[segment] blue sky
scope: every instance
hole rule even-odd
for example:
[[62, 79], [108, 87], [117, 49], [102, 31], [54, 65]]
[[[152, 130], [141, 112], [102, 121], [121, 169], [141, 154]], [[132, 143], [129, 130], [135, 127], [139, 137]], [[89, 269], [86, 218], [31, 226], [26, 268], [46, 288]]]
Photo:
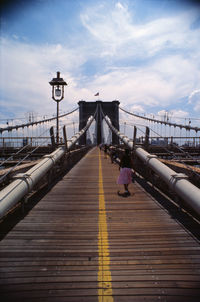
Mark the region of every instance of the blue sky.
[[77, 107], [78, 100], [95, 101], [94, 93], [99, 92], [101, 100], [106, 101], [119, 100], [122, 107], [139, 114], [146, 114], [163, 115], [166, 111], [174, 118], [200, 117], [200, 9], [198, 1], [120, 0], [95, 1], [91, 0], [40, 0], [16, 1], [6, 1], [1, 10], [0, 83], [0, 118], [7, 118], [22, 117], [26, 112], [33, 111], [40, 115], [55, 113], [55, 104], [51, 98], [51, 89], [48, 82], [55, 76], [56, 71], [60, 71], [62, 76], [67, 83], [65, 98], [61, 104], [61, 111], [66, 112]]

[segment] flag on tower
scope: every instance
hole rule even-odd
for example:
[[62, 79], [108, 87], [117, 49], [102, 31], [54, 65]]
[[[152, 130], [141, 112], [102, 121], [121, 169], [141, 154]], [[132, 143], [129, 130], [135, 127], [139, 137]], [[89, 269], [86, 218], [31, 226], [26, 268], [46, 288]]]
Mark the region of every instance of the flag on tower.
[[99, 96], [99, 92], [98, 92], [93, 96]]

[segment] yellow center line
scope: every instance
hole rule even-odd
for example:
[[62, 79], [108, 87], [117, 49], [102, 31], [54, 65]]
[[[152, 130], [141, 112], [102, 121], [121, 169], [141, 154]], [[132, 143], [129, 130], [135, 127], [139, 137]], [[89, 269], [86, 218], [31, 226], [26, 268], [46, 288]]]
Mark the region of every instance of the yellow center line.
[[113, 302], [114, 300], [112, 296], [112, 279], [110, 269], [110, 257], [109, 253], [108, 234], [107, 227], [106, 214], [104, 194], [103, 183], [102, 171], [101, 154], [99, 150], [99, 223], [98, 246], [99, 263], [98, 280], [98, 301], [101, 302]]

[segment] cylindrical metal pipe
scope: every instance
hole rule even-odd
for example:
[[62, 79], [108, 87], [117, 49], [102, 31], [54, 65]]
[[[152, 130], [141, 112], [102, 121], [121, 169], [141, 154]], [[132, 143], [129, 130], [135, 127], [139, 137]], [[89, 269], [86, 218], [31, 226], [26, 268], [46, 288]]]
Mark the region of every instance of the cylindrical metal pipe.
[[[0, 192], [0, 219], [16, 204], [29, 192], [31, 191], [34, 186], [53, 166], [65, 153], [65, 147], [60, 147], [49, 155], [45, 155], [43, 159], [36, 165], [30, 169], [26, 173], [22, 173], [15, 176], [15, 180], [9, 185]], [[94, 119], [93, 117], [87, 124], [84, 129], [83, 129], [78, 133], [69, 141], [68, 146], [68, 150], [74, 145], [90, 126]]]
[[[165, 181], [174, 192], [185, 201], [186, 204], [191, 208], [200, 216], [200, 189], [195, 186], [187, 180], [187, 176], [181, 173], [177, 173], [159, 161], [155, 155], [150, 154], [140, 147], [136, 147], [136, 155], [150, 168]], [[129, 140], [129, 138], [123, 135], [116, 129], [111, 124], [105, 115], [104, 118], [108, 125], [131, 150], [133, 146], [133, 142]]]
[[45, 156], [43, 160], [35, 166], [27, 171], [26, 173], [23, 173], [16, 175], [15, 180], [9, 185], [0, 192], [0, 218], [4, 216], [8, 210], [12, 208], [19, 200], [29, 192], [31, 191], [33, 187], [51, 168], [64, 154], [65, 153], [64, 148], [61, 147], [49, 155]]
[[159, 161], [155, 156], [150, 154], [141, 148], [139, 147], [137, 148], [136, 149], [136, 155], [144, 162], [169, 185], [170, 188], [177, 193], [177, 195], [181, 197], [184, 201], [200, 215], [200, 189], [195, 186], [187, 180], [187, 176], [186, 175], [181, 173], [177, 173]]

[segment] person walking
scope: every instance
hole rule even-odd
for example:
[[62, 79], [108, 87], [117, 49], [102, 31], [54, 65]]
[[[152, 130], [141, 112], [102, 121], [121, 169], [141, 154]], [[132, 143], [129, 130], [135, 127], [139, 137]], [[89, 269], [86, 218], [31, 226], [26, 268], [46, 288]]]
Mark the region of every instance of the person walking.
[[108, 145], [106, 143], [104, 146], [104, 156], [105, 160], [107, 157], [107, 153], [109, 149]]
[[122, 185], [123, 183], [125, 192], [124, 193], [120, 193], [120, 191], [118, 191], [118, 195], [121, 196], [126, 197], [130, 196], [130, 193], [128, 189], [129, 184], [132, 182], [132, 171], [131, 169], [133, 166], [131, 158], [129, 149], [125, 149], [125, 152], [120, 161], [120, 173], [117, 181], [117, 185], [118, 184]]

